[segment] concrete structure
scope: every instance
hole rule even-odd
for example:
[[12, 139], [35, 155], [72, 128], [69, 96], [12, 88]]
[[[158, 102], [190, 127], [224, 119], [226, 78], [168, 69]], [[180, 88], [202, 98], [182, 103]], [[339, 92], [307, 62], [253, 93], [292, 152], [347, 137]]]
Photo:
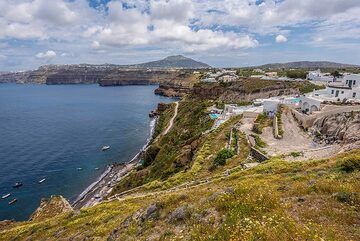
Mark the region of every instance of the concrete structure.
[[302, 112], [307, 114], [311, 114], [315, 112], [320, 110], [321, 108], [321, 106], [322, 100], [313, 97], [305, 96], [301, 96], [300, 99], [300, 108]]
[[300, 112], [293, 108], [291, 108], [291, 110], [294, 116], [299, 123], [306, 129], [312, 126], [315, 121], [320, 118], [331, 115], [341, 113], [346, 113], [356, 111], [360, 111], [360, 105], [350, 106], [343, 106], [325, 105], [320, 112], [317, 112], [310, 115], [305, 114]]
[[270, 116], [274, 116], [278, 109], [279, 103], [280, 105], [280, 100], [278, 99], [267, 99], [263, 101], [263, 110], [266, 114]]

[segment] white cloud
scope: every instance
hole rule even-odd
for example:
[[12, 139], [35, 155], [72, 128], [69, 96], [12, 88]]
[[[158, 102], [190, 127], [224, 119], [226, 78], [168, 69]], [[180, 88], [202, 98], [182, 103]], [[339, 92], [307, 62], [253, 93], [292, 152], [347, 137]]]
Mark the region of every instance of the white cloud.
[[284, 37], [286, 36], [279, 34], [281, 35], [277, 35], [275, 39], [276, 42], [279, 43], [283, 43], [288, 41], [287, 37]]
[[36, 57], [42, 59], [51, 59], [57, 56], [56, 52], [52, 50], [49, 50], [45, 52], [41, 52], [37, 54], [36, 53]]
[[258, 41], [252, 37], [246, 34], [238, 34], [234, 32], [226, 32], [209, 29], [195, 29], [191, 28], [191, 21], [194, 16], [194, 6], [192, 2], [188, 0], [176, 0], [170, 1], [161, 0], [157, 1], [150, 1], [148, 12], [143, 10], [143, 6], [131, 8], [123, 8], [121, 2], [111, 2], [108, 4], [109, 14], [109, 23], [95, 35], [97, 43], [101, 44], [119, 47], [140, 45], [141, 46], [149, 45], [160, 47], [174, 47], [179, 50], [192, 51], [202, 51], [219, 48], [230, 49], [252, 48], [258, 46]]
[[[114, 0], [95, 8], [90, 7], [88, 0], [0, 0], [0, 41], [5, 42], [21, 57], [33, 58], [34, 53], [47, 49], [66, 50], [74, 58], [57, 58], [56, 61], [69, 61], [86, 62], [95, 61], [93, 55], [102, 57], [95, 60], [108, 62], [119, 59], [118, 53], [132, 53], [132, 58], [136, 55], [144, 56], [145, 52], [157, 51], [161, 57], [168, 53], [172, 54], [190, 52], [197, 55], [206, 56], [221, 54], [227, 56], [241, 55], [245, 50], [253, 54], [257, 46], [261, 50], [273, 44], [287, 42], [287, 36], [292, 36], [292, 42], [319, 47], [350, 46], [359, 50], [358, 43], [360, 39], [360, 0], [354, 0], [280, 0], [264, 0], [260, 3], [256, 0]], [[19, 40], [27, 46], [26, 51], [17, 43], [11, 40]], [[6, 50], [5, 54], [8, 59], [12, 59], [13, 54]], [[274, 35], [275, 41], [267, 40]], [[46, 52], [38, 56], [47, 56]], [[58, 56], [64, 56], [58, 51]]]

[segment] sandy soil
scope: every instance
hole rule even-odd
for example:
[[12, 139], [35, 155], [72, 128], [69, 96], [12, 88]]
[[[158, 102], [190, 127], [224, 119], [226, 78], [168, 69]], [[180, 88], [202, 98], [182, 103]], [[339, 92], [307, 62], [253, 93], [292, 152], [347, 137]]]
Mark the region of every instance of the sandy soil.
[[289, 112], [285, 111], [282, 114], [282, 123], [283, 121], [282, 127], [284, 131], [283, 139], [278, 139], [274, 138], [272, 127], [268, 127], [264, 128], [263, 133], [259, 136], [266, 142], [267, 146], [263, 149], [271, 156], [285, 154], [293, 152], [298, 152], [310, 149], [316, 148], [317, 144], [313, 142], [310, 136], [302, 130], [299, 127], [297, 123]]
[[[270, 156], [283, 155], [289, 155], [286, 159], [291, 160], [299, 160], [318, 159], [328, 157], [334, 155], [340, 151], [340, 146], [336, 145], [325, 146], [321, 146], [313, 141], [310, 135], [302, 130], [294, 119], [290, 112], [285, 110], [282, 114], [282, 127], [284, 131], [283, 139], [278, 139], [274, 138], [273, 133], [272, 127], [268, 127], [264, 128], [261, 138], [265, 141], [267, 145], [264, 149]], [[293, 157], [289, 154], [293, 152], [298, 152], [302, 154], [301, 156], [297, 157]]]

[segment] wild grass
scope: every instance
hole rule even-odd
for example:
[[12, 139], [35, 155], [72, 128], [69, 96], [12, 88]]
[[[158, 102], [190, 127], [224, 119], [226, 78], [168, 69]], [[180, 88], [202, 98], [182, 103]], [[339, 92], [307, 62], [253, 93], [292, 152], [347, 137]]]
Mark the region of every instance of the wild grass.
[[[359, 219], [360, 201], [358, 191], [360, 187], [360, 172], [357, 166], [360, 159], [360, 150], [344, 153], [333, 158], [327, 159], [303, 162], [288, 162], [278, 159], [268, 161], [252, 169], [235, 171], [227, 177], [220, 178], [208, 184], [161, 194], [138, 198], [129, 198], [122, 201], [115, 201], [102, 204], [76, 212], [67, 213], [39, 222], [22, 222], [11, 228], [0, 232], [0, 240], [82, 240], [86, 239], [99, 240], [105, 240], [116, 230], [117, 240], [143, 240], [151, 238], [157, 240], [359, 240], [360, 236], [359, 227]], [[153, 219], [141, 221], [132, 221], [128, 227], [122, 226], [125, 220], [136, 213], [144, 212], [151, 203], [156, 203], [159, 207], [158, 215]], [[175, 222], [169, 220], [170, 213], [180, 207], [184, 207], [188, 214], [181, 219]], [[353, 167], [350, 171], [346, 168], [349, 164]]]

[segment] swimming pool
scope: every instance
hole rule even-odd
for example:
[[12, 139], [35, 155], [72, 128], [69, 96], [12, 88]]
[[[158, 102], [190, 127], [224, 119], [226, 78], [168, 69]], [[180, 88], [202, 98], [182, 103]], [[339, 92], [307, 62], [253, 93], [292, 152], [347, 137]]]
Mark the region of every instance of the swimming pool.
[[219, 116], [219, 114], [209, 114], [211, 119], [217, 119]]
[[298, 98], [294, 98], [290, 100], [292, 103], [299, 103], [300, 101], [300, 99]]

